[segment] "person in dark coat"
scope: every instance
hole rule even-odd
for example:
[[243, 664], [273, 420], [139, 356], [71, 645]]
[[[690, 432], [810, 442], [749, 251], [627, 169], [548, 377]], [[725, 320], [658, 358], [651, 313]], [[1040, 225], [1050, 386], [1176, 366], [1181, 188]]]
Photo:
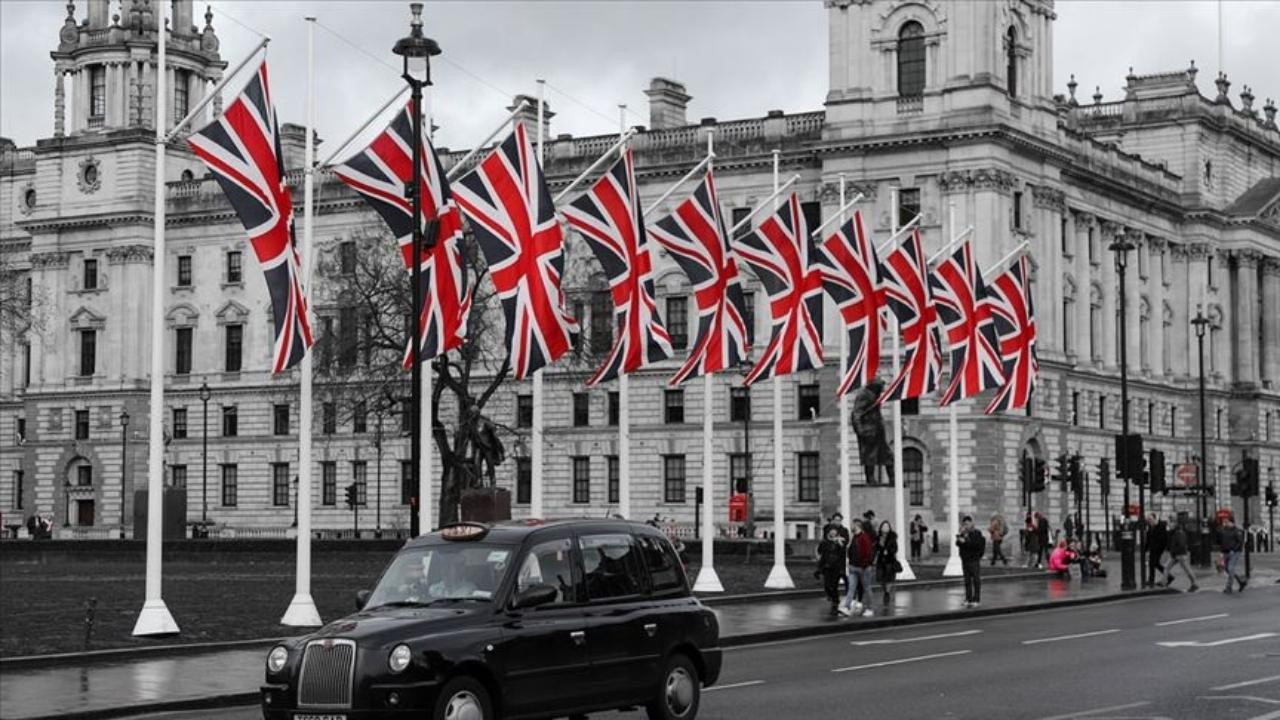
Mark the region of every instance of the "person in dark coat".
[[985, 539], [982, 533], [974, 527], [972, 518], [966, 514], [962, 521], [961, 530], [955, 538], [962, 564], [965, 589], [965, 607], [975, 607], [979, 605], [981, 590], [980, 569], [985, 550]]
[[845, 564], [845, 546], [837, 529], [830, 527], [818, 547], [818, 570], [823, 581], [824, 592], [829, 602], [831, 615], [836, 615], [840, 600], [839, 589], [840, 576], [844, 574]]
[[877, 534], [875, 554], [875, 563], [877, 580], [882, 584], [884, 606], [887, 612], [891, 607], [891, 586], [901, 568], [897, 555], [899, 549], [897, 535], [889, 521], [885, 520], [880, 524]]
[[1165, 568], [1161, 562], [1162, 558], [1168, 547], [1169, 541], [1168, 527], [1163, 520], [1159, 520], [1156, 515], [1152, 514], [1147, 517], [1147, 544], [1148, 562], [1147, 577], [1145, 581], [1146, 586], [1154, 585], [1157, 570], [1164, 576]]
[[1188, 537], [1185, 527], [1174, 519], [1169, 536], [1168, 551], [1170, 555], [1170, 559], [1164, 570], [1164, 586], [1171, 586], [1173, 579], [1172, 571], [1176, 565], [1182, 569], [1190, 583], [1189, 592], [1195, 592], [1198, 588], [1196, 577], [1187, 561], [1188, 551]]
[[1226, 575], [1226, 585], [1223, 591], [1228, 594], [1233, 593], [1233, 580], [1239, 583], [1239, 591], [1243, 591], [1247, 584], [1247, 578], [1240, 574], [1239, 567], [1244, 550], [1246, 541], [1244, 531], [1235, 525], [1234, 518], [1229, 517], [1224, 520], [1219, 530], [1219, 543], [1223, 558], [1222, 562]]
[[910, 523], [909, 534], [911, 558], [912, 561], [917, 561], [921, 559], [921, 551], [928, 529], [926, 525], [923, 521], [921, 515], [917, 514]]
[[867, 616], [874, 615], [873, 611], [864, 605], [864, 599], [869, 606], [875, 558], [875, 542], [871, 535], [870, 528], [859, 521], [854, 521], [853, 532], [847, 553], [849, 578], [848, 583], [848, 592], [845, 603], [840, 609], [843, 614], [861, 614]]
[[1038, 552], [1036, 562], [1036, 567], [1039, 568], [1043, 567], [1050, 549], [1050, 543], [1051, 531], [1049, 522], [1047, 518], [1043, 513], [1036, 512], [1036, 532], [1038, 540]]

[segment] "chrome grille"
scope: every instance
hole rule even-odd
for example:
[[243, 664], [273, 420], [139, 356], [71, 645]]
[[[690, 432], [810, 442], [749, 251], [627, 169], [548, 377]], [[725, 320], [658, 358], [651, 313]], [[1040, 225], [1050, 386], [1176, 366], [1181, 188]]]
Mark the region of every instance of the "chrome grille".
[[306, 647], [301, 665], [298, 684], [298, 706], [303, 707], [332, 708], [347, 708], [351, 706], [351, 699], [355, 652], [355, 645], [352, 640], [332, 639], [311, 641]]

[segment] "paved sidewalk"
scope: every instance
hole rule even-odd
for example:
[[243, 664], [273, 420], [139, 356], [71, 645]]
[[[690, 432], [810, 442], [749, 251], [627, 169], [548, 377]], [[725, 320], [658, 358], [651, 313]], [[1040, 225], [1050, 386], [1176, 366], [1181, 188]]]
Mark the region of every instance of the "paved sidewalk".
[[[253, 702], [262, 679], [265, 647], [204, 652], [152, 658], [139, 657], [60, 664], [56, 666], [5, 669], [0, 675], [0, 704], [5, 718], [120, 716], [123, 709], [144, 706], [156, 709], [187, 706], [201, 700], [229, 704]], [[963, 590], [958, 584], [896, 590], [891, 609], [881, 607], [879, 593], [874, 597], [875, 617], [832, 618], [822, 597], [795, 597], [718, 605], [713, 608], [720, 619], [723, 644], [736, 645], [781, 638], [856, 630], [858, 626], [870, 627], [927, 620], [950, 614], [998, 614], [1030, 606], [1091, 601], [1119, 595], [1119, 568], [1109, 562], [1109, 578], [1065, 581], [1051, 579], [984, 583], [980, 610], [962, 610]], [[1201, 584], [1211, 588], [1215, 581], [1207, 579]]]

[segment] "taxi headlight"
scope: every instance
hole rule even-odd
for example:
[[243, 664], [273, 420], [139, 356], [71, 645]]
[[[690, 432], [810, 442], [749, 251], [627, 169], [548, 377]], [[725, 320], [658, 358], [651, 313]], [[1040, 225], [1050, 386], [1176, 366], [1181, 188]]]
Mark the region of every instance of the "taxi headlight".
[[391, 672], [396, 673], [403, 672], [410, 664], [412, 657], [411, 649], [406, 644], [399, 644], [392, 649], [388, 659], [388, 665]]
[[273, 648], [270, 652], [267, 658], [267, 668], [269, 672], [276, 673], [282, 671], [288, 660], [288, 649], [284, 646], [280, 645]]

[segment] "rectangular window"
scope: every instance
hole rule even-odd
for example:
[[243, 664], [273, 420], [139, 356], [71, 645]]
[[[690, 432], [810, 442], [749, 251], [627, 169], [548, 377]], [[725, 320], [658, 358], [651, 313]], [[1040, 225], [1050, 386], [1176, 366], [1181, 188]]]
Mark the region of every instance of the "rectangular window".
[[[573, 301], [571, 309], [572, 316], [581, 323], [584, 316], [585, 310], [583, 302], [579, 301]], [[582, 350], [584, 332], [578, 332], [572, 336], [572, 346], [573, 350], [578, 351]]]
[[664, 391], [664, 422], [670, 424], [684, 423], [683, 391], [678, 389], [669, 389]]
[[96, 330], [82, 330], [80, 333], [80, 371], [79, 375], [82, 377], [90, 377], [95, 374], [96, 364]]
[[410, 505], [414, 496], [413, 477], [412, 472], [413, 468], [412, 461], [402, 460], [400, 463], [401, 505]]
[[88, 290], [97, 289], [98, 285], [98, 265], [96, 259], [85, 259], [83, 262], [83, 289]]
[[80, 440], [85, 440], [89, 438], [89, 431], [90, 423], [88, 410], [75, 410], [75, 439]]
[[1098, 399], [1098, 416], [1099, 428], [1104, 429], [1106, 428], [1106, 397], [1100, 395]]
[[106, 65], [94, 65], [89, 67], [90, 99], [90, 118], [99, 120], [105, 116], [106, 108]]
[[620, 397], [618, 391], [610, 391], [608, 395], [607, 420], [609, 426], [617, 426], [619, 423], [619, 417]]
[[905, 416], [910, 415], [919, 415], [919, 409], [920, 399], [917, 397], [913, 398], [910, 398], [900, 401], [901, 410], [901, 414]]
[[353, 433], [363, 433], [367, 432], [367, 407], [364, 399], [353, 403], [352, 416]]
[[289, 434], [289, 419], [290, 409], [288, 404], [275, 404], [273, 407], [273, 434], [278, 436]]
[[25, 417], [18, 417], [16, 420], [16, 435], [19, 442], [25, 442], [26, 438], [26, 421]]
[[1071, 408], [1071, 423], [1074, 427], [1079, 425], [1079, 391], [1072, 391]]
[[221, 464], [221, 505], [225, 507], [236, 507], [238, 498], [238, 467], [234, 464]]
[[181, 287], [188, 287], [192, 285], [192, 257], [189, 255], [180, 255], [177, 259], [177, 285]]
[[322, 505], [327, 506], [336, 506], [336, 463], [332, 461], [323, 461], [320, 463], [322, 472], [321, 501]]
[[24, 470], [13, 470], [14, 495], [15, 499], [14, 506], [17, 509], [24, 509], [24, 504], [23, 500], [24, 496]]
[[899, 210], [898, 225], [903, 226], [910, 222], [921, 213], [921, 191], [917, 188], [902, 188], [899, 192]]
[[243, 282], [242, 258], [242, 252], [237, 250], [227, 251], [226, 258], [227, 263], [226, 270], [226, 281], [229, 283], [239, 283]]
[[187, 465], [171, 465], [171, 485], [178, 488], [187, 488]]
[[1017, 229], [1023, 229], [1023, 191], [1015, 191], [1013, 194], [1013, 227]]
[[[1169, 425], [1169, 433], [1170, 437], [1177, 437], [1177, 406], [1170, 406]], [[1270, 426], [1268, 425], [1267, 441], [1270, 441]]]
[[686, 349], [688, 345], [688, 327], [687, 308], [688, 302], [685, 296], [666, 297], [666, 324], [673, 349], [678, 350]]
[[798, 419], [803, 420], [809, 420], [817, 418], [820, 414], [819, 385], [816, 383], [799, 384], [798, 395]]
[[608, 352], [612, 347], [614, 332], [613, 310], [614, 310], [611, 293], [607, 290], [593, 292], [591, 296], [590, 319], [591, 351], [596, 354], [603, 354]]
[[412, 400], [407, 398], [400, 401], [400, 428], [402, 433], [409, 433], [412, 429]]
[[29, 342], [22, 343], [23, 359], [23, 387], [29, 387], [31, 383], [32, 372], [31, 353], [31, 346]]
[[352, 461], [352, 478], [356, 488], [356, 504], [360, 506], [367, 505], [367, 462], [362, 460], [357, 461]]
[[332, 402], [324, 402], [322, 405], [322, 434], [330, 435], [336, 433], [336, 405]]
[[903, 468], [904, 484], [909, 496], [908, 502], [912, 506], [924, 506], [923, 461], [923, 454], [918, 448], [904, 448], [903, 457]]
[[273, 506], [280, 507], [287, 507], [289, 504], [289, 463], [272, 463], [272, 496]]
[[744, 422], [749, 421], [751, 416], [750, 393], [749, 388], [743, 387], [730, 387], [730, 416], [729, 418], [731, 422]]
[[341, 275], [351, 275], [355, 273], [356, 269], [356, 244], [352, 241], [344, 241], [339, 244], [339, 262]]
[[663, 455], [664, 479], [664, 503], [686, 503], [685, 455]]
[[516, 504], [528, 505], [531, 501], [531, 459], [526, 457], [517, 458], [516, 465]]
[[188, 433], [187, 408], [173, 408], [172, 412], [173, 432], [174, 439], [183, 439], [188, 437]]
[[1068, 243], [1067, 226], [1067, 220], [1065, 216], [1060, 220], [1059, 231], [1060, 250], [1063, 256], [1067, 257], [1071, 257], [1072, 254]]
[[356, 309], [353, 305], [339, 308], [338, 332], [339, 332], [337, 361], [341, 368], [352, 368], [356, 363], [358, 352], [358, 342], [359, 332]]
[[743, 292], [743, 302], [744, 316], [743, 320], [747, 330], [748, 338], [748, 342], [754, 342], [756, 325], [755, 306], [755, 292]]
[[584, 392], [575, 392], [573, 395], [572, 405], [573, 411], [573, 425], [576, 427], [588, 426], [590, 417], [590, 397], [588, 393]]
[[174, 74], [174, 81], [173, 96], [174, 100], [173, 115], [173, 120], [175, 124], [185, 118], [189, 111], [189, 71], [182, 69], [175, 69]]
[[320, 370], [327, 371], [331, 368], [333, 356], [334, 345], [336, 341], [334, 331], [334, 318], [330, 316], [320, 316], [320, 330], [318, 342], [319, 358], [318, 362]]
[[1147, 402], [1147, 435], [1154, 435], [1154, 418], [1155, 402]]
[[225, 340], [225, 354], [224, 363], [226, 372], [240, 372], [242, 365], [243, 335], [243, 325], [237, 324], [226, 325]]
[[83, 487], [93, 485], [93, 468], [89, 465], [81, 465], [77, 467], [77, 485]]
[[574, 504], [585, 504], [590, 502], [590, 458], [583, 456], [574, 456], [572, 460], [572, 495]]
[[818, 502], [820, 493], [819, 466], [819, 454], [812, 452], [797, 453], [798, 502]]
[[533, 398], [532, 394], [518, 394], [516, 405], [516, 423], [517, 427], [532, 427], [533, 421]]
[[222, 411], [222, 435], [225, 437], [235, 437], [238, 433], [238, 412], [236, 406], [223, 406]]
[[192, 368], [192, 347], [193, 329], [188, 327], [175, 329], [175, 372], [179, 375], [189, 375]]
[[751, 457], [749, 453], [731, 453], [729, 460], [729, 471], [731, 492], [737, 494], [746, 494], [749, 490], [750, 468]]
[[620, 469], [618, 456], [606, 456], [607, 466], [607, 502], [613, 505], [620, 503], [620, 482], [619, 477]]
[[1087, 230], [1087, 255], [1088, 259], [1091, 264], [1096, 264], [1097, 260], [1096, 261], [1097, 254], [1095, 246], [1095, 229], [1091, 224]]

